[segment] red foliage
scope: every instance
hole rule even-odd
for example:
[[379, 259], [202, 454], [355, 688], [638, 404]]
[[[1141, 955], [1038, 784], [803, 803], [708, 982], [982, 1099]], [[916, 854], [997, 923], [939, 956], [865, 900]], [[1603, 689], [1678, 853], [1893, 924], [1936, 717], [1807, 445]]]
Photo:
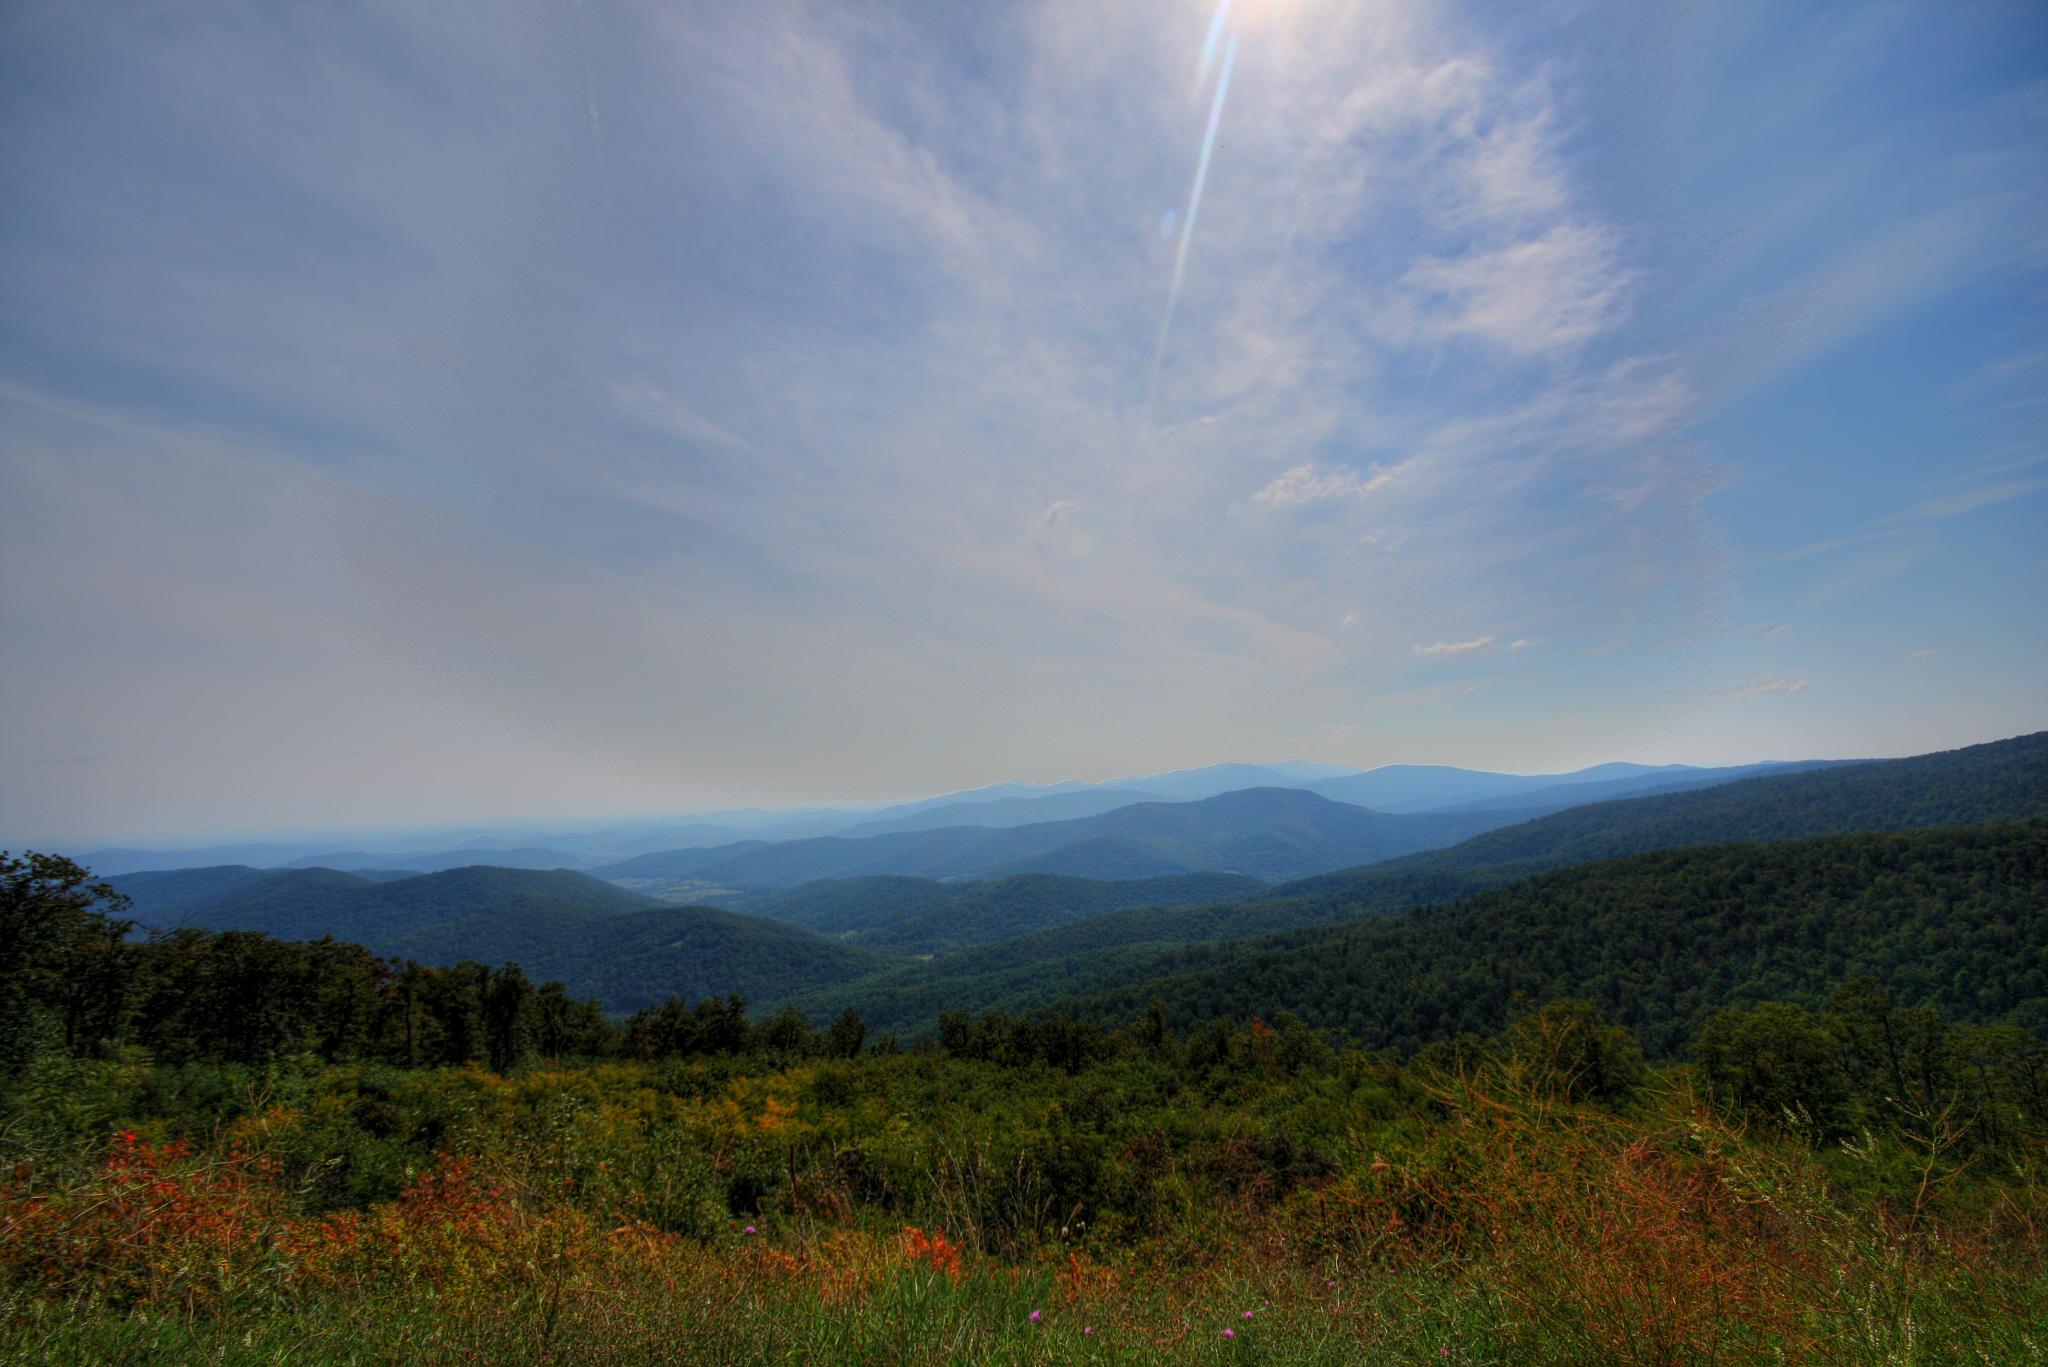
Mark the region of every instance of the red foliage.
[[907, 1227], [903, 1233], [903, 1250], [906, 1258], [957, 1281], [962, 1274], [961, 1252], [959, 1247], [949, 1241], [942, 1230], [929, 1235], [917, 1227]]
[[280, 1219], [274, 1164], [232, 1150], [218, 1157], [199, 1159], [185, 1140], [150, 1145], [130, 1129], [117, 1132], [98, 1171], [83, 1186], [54, 1194], [29, 1190], [30, 1173], [18, 1172], [0, 1188], [0, 1281], [38, 1283], [44, 1292], [92, 1292], [123, 1302], [174, 1303], [189, 1311], [222, 1298], [265, 1252]]

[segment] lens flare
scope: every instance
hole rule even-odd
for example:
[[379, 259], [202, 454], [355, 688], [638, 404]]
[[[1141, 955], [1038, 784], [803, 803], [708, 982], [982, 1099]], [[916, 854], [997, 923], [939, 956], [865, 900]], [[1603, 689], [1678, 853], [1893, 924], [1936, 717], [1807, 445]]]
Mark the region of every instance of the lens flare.
[[1213, 64], [1218, 44], [1222, 43], [1222, 62], [1211, 101], [1187, 207], [1181, 221], [1180, 233], [1168, 295], [1147, 386], [1146, 403], [1150, 410], [1169, 341], [1173, 319], [1183, 285], [1192, 238], [1226, 100], [1237, 51], [1238, 33], [1229, 22], [1232, 0], [1221, 0], [1210, 23], [1197, 73], [1197, 90]]

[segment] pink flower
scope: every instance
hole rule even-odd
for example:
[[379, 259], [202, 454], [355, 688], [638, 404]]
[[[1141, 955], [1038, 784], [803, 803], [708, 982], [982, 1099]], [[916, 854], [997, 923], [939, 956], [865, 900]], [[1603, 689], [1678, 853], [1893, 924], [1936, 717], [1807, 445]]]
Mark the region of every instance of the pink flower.
[[757, 1232], [756, 1227], [752, 1225], [747, 1225], [744, 1230], [744, 1233], [749, 1236], [754, 1236]]
[[1082, 1332], [1084, 1336], [1092, 1336], [1094, 1331], [1092, 1326], [1085, 1326]]
[[1234, 1339], [1235, 1335], [1234, 1329], [1226, 1328], [1222, 1332], [1222, 1337], [1228, 1340]]
[[1029, 1319], [1030, 1322], [1035, 1323], [1040, 1322], [1042, 1313], [1040, 1309], [1034, 1309], [1030, 1312]]
[[1246, 1310], [1243, 1314], [1244, 1319], [1249, 1320], [1254, 1318], [1254, 1312], [1250, 1310]]

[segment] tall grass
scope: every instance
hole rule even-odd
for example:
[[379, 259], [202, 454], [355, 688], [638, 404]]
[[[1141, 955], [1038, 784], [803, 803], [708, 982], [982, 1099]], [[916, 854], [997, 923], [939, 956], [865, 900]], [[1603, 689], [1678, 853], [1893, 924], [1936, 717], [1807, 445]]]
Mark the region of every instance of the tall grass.
[[[1141, 1219], [1106, 1203], [1077, 1214], [1052, 1149], [997, 1145], [995, 1132], [883, 1114], [858, 1088], [821, 1107], [812, 1072], [696, 1079], [689, 1089], [653, 1088], [643, 1069], [542, 1073], [514, 1080], [442, 1075], [431, 1152], [383, 1198], [339, 1204], [322, 1176], [320, 1101], [253, 1107], [201, 1142], [116, 1130], [80, 1161], [21, 1154], [0, 1175], [0, 1352], [26, 1361], [816, 1363], [2021, 1363], [2048, 1360], [2048, 1275], [2037, 1145], [1988, 1173], [1958, 1161], [1940, 1130], [1875, 1136], [1823, 1153], [1731, 1123], [1672, 1078], [1626, 1113], [1566, 1104], [1506, 1077], [1435, 1091], [1387, 1123], [1354, 1129], [1317, 1165], [1255, 1146], [1223, 1121], [1202, 1139], [1169, 1133], [1136, 1160], [1149, 1171]], [[900, 1153], [854, 1140], [913, 1129]], [[358, 1099], [350, 1123], [383, 1126]]]

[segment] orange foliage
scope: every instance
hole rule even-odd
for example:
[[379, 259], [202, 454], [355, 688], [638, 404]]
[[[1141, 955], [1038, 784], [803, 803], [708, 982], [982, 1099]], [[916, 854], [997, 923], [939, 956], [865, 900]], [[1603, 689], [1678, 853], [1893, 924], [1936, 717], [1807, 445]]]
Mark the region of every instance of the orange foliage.
[[279, 1221], [274, 1164], [232, 1149], [222, 1156], [200, 1160], [184, 1140], [153, 1146], [126, 1129], [116, 1134], [98, 1171], [83, 1188], [49, 1194], [30, 1190], [31, 1172], [17, 1169], [0, 1188], [0, 1283], [35, 1283], [46, 1293], [94, 1292], [119, 1302], [176, 1305], [189, 1312], [222, 1299], [254, 1272]]
[[929, 1235], [917, 1227], [907, 1227], [903, 1233], [903, 1249], [905, 1257], [913, 1263], [927, 1266], [933, 1271], [943, 1274], [957, 1282], [962, 1274], [961, 1253], [959, 1247], [949, 1241], [942, 1230]]
[[1072, 1302], [1088, 1303], [1103, 1300], [1115, 1294], [1120, 1283], [1115, 1270], [1090, 1261], [1085, 1254], [1075, 1251], [1068, 1254], [1065, 1265], [1057, 1275], [1057, 1289], [1063, 1298]]

